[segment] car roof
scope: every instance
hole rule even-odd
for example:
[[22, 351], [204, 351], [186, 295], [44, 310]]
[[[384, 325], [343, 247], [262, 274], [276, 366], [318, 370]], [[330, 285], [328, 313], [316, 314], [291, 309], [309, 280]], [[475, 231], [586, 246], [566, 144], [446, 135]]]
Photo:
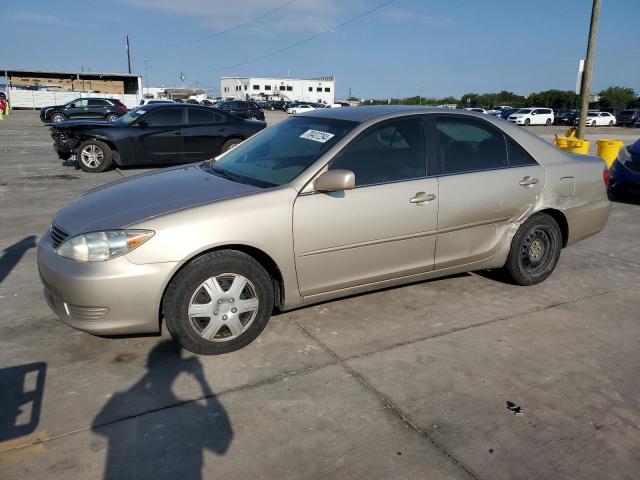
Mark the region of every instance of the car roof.
[[326, 118], [340, 120], [346, 120], [358, 122], [363, 122], [370, 119], [396, 113], [397, 114], [409, 114], [414, 113], [418, 114], [431, 113], [452, 113], [450, 112], [470, 114], [464, 110], [454, 110], [446, 108], [425, 107], [405, 105], [374, 105], [372, 106], [361, 106], [342, 108], [337, 108], [317, 109], [303, 115], [309, 117]]

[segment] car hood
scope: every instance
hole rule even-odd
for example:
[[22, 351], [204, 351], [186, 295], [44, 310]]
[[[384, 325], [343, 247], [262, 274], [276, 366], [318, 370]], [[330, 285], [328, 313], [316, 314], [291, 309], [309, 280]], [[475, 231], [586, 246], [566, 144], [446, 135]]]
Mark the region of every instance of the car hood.
[[53, 221], [55, 225], [71, 235], [101, 230], [122, 228], [126, 226], [152, 217], [202, 204], [248, 194], [264, 190], [260, 188], [235, 182], [216, 176], [202, 169], [198, 163], [139, 175], [112, 183], [88, 192], [58, 212]]

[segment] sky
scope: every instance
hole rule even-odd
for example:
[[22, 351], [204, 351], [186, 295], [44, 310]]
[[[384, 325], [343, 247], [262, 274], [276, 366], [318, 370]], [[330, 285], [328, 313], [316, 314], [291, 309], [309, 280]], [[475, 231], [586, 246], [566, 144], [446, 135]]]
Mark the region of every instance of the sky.
[[[219, 76], [253, 76], [305, 78], [335, 75], [337, 96], [344, 99], [350, 91], [359, 98], [405, 97], [421, 94], [427, 97], [459, 96], [468, 92], [482, 93], [509, 90], [521, 95], [552, 88], [574, 90], [579, 59], [585, 57], [591, 6], [591, 0], [128, 0], [4, 0], [0, 9], [0, 68], [105, 72], [127, 72], [125, 37], [130, 36], [133, 72], [146, 77], [144, 58], [147, 58], [149, 86], [180, 86], [182, 72], [185, 85], [209, 88], [212, 95], [219, 95]], [[613, 85], [632, 87], [640, 94], [640, 43], [636, 27], [640, 14], [640, 0], [603, 0], [594, 68], [592, 92]]]

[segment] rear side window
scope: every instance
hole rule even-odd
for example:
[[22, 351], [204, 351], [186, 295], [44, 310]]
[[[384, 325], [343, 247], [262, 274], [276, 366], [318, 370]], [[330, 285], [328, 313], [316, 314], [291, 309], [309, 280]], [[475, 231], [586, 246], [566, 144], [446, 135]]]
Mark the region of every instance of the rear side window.
[[525, 150], [514, 141], [509, 138], [506, 138], [507, 152], [508, 160], [508, 164], [512, 167], [517, 166], [536, 165], [537, 163]]
[[147, 121], [148, 125], [157, 127], [162, 126], [173, 126], [182, 124], [182, 109], [174, 108], [163, 108], [154, 111], [145, 116], [143, 120]]
[[101, 106], [99, 107], [107, 105], [107, 103], [105, 100], [99, 99], [90, 99], [88, 100], [88, 104], [90, 107]]
[[381, 126], [373, 127], [351, 143], [331, 164], [331, 169], [346, 169], [354, 172], [357, 186], [367, 185], [418, 178], [426, 176], [426, 163], [422, 120], [417, 118], [386, 123]]
[[210, 110], [192, 108], [188, 110], [188, 124], [192, 125], [205, 124], [220, 123], [224, 123], [224, 115], [216, 111]]
[[436, 155], [438, 174], [443, 175], [491, 169], [503, 168], [508, 166], [506, 143], [503, 134], [481, 121], [458, 117], [436, 117], [435, 122], [439, 150]]

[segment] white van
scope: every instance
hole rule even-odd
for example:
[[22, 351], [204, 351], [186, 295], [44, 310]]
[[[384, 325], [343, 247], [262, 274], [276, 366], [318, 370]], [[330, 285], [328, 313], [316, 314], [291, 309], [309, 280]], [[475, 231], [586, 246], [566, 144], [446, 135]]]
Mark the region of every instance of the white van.
[[531, 108], [526, 108], [520, 109], [508, 117], [508, 120], [519, 125], [552, 125], [554, 120], [554, 114], [552, 109], [548, 108], [538, 108], [535, 107]]

